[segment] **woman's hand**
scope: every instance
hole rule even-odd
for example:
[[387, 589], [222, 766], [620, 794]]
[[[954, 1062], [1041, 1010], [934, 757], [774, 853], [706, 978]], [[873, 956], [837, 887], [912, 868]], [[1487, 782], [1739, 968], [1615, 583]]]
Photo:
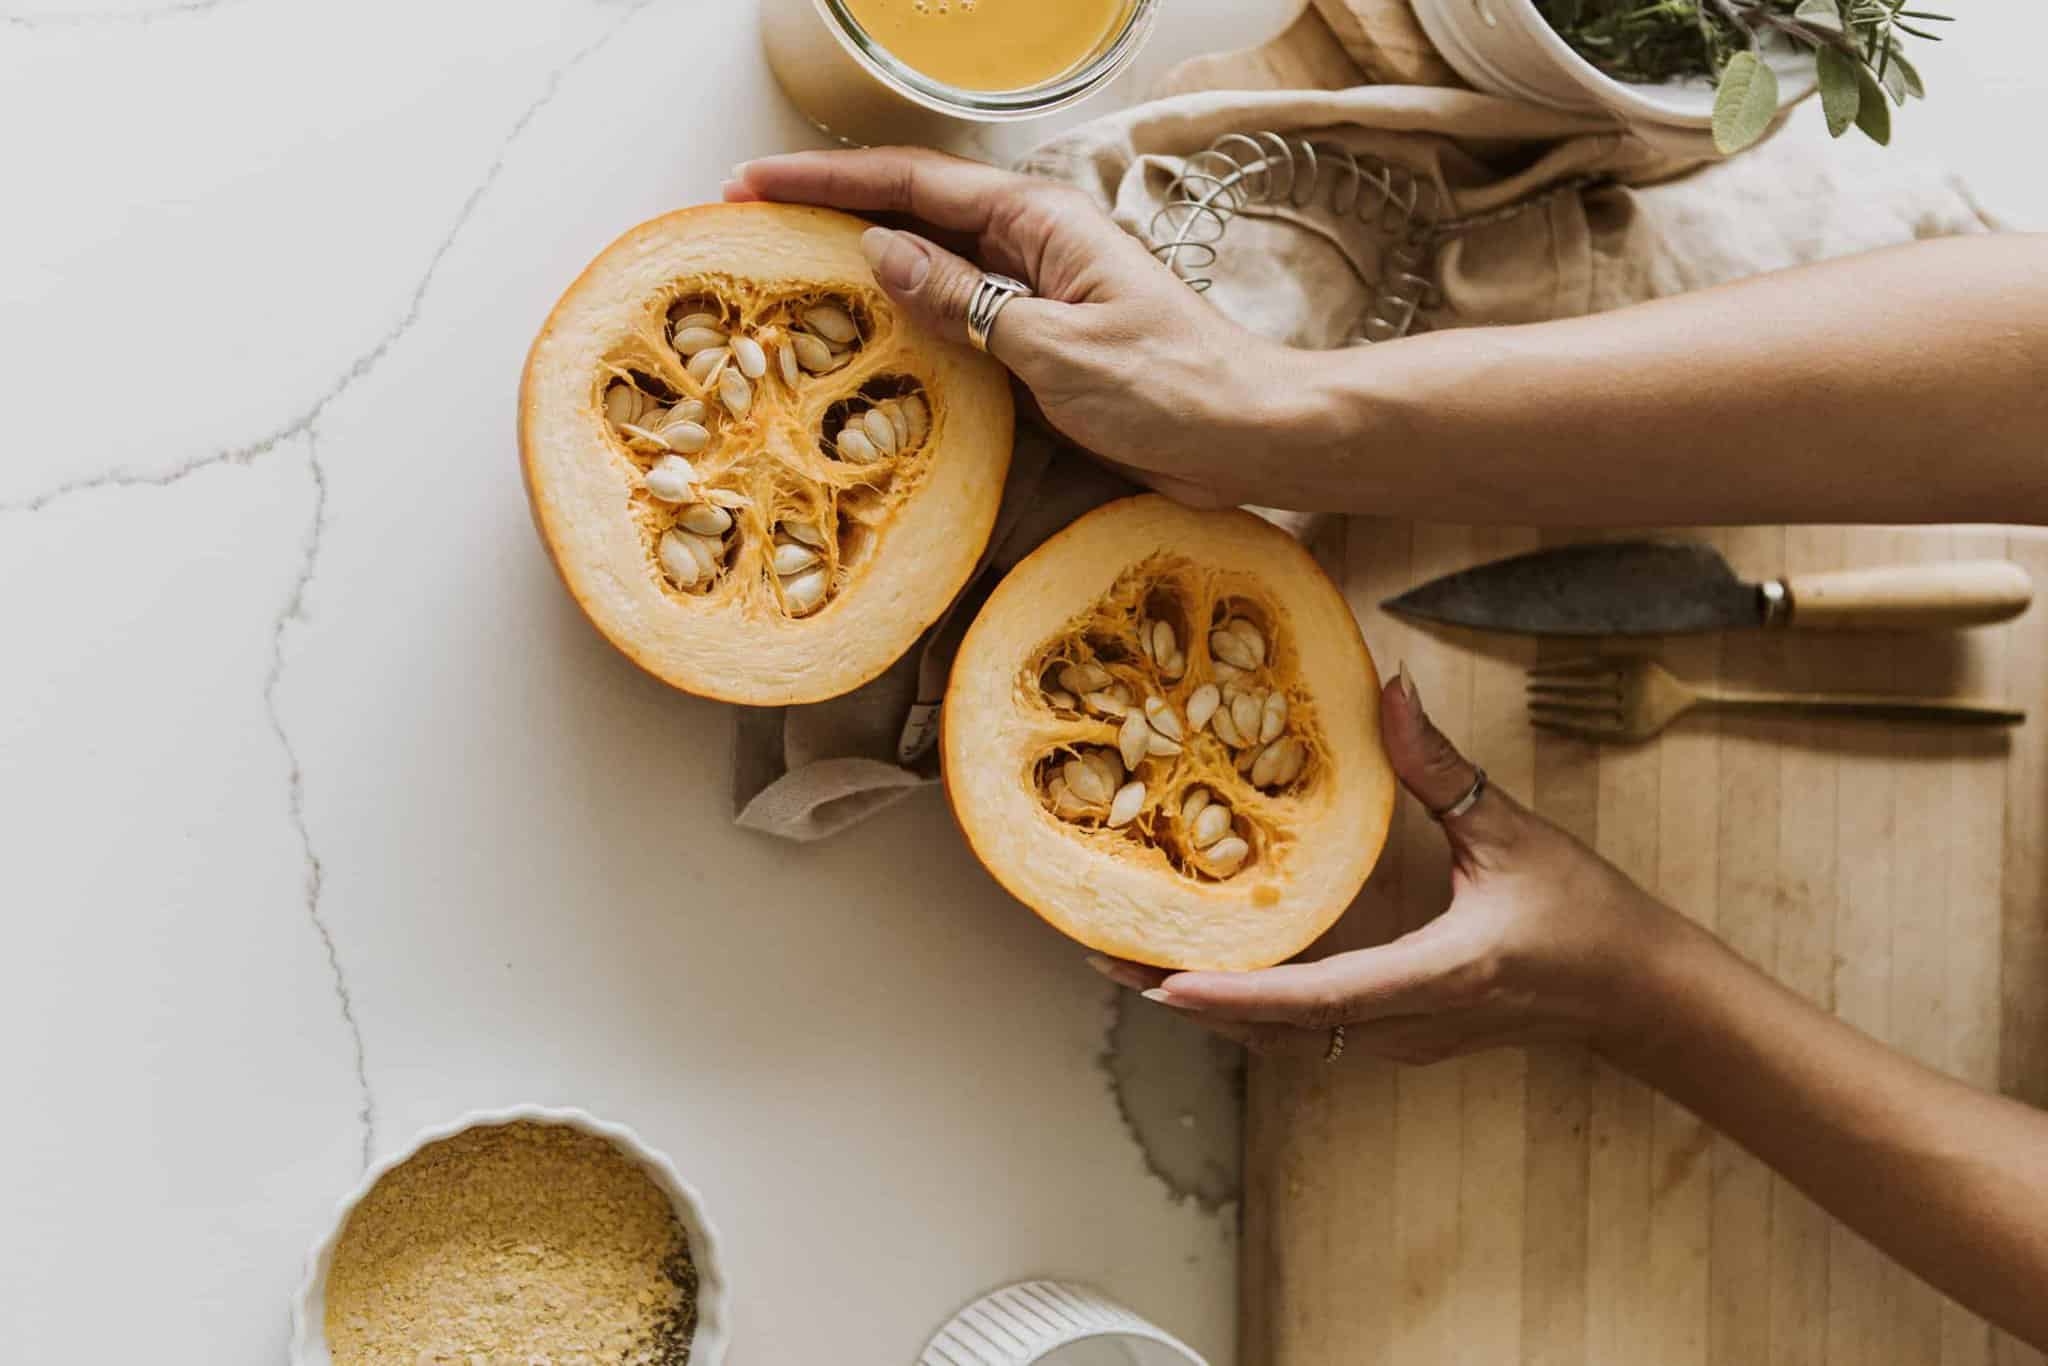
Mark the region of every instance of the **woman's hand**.
[[[1092, 958], [1099, 971], [1211, 1029], [1260, 1050], [1324, 1054], [1334, 1025], [1346, 1025], [1346, 1048], [1409, 1062], [1428, 1062], [1497, 1045], [1554, 1041], [1633, 1048], [1654, 1032], [1656, 966], [1670, 949], [1699, 934], [1586, 847], [1490, 786], [1474, 807], [1444, 823], [1453, 856], [1450, 907], [1426, 926], [1383, 946], [1251, 972], [1171, 972]], [[1432, 811], [1448, 807], [1471, 789], [1476, 770], [1429, 721], [1405, 670], [1383, 693], [1383, 733], [1396, 773], [1409, 791]]]
[[1160, 490], [1197, 503], [1237, 502], [1248, 492], [1230, 478], [1233, 459], [1261, 449], [1273, 436], [1262, 395], [1279, 392], [1287, 351], [1229, 323], [1077, 190], [924, 149], [869, 149], [774, 156], [735, 167], [725, 198], [820, 204], [883, 218], [904, 227], [870, 229], [862, 245], [881, 285], [904, 311], [938, 336], [963, 338], [967, 304], [984, 268], [1019, 277], [1036, 293], [1007, 303], [990, 337], [989, 350], [1022, 380], [1051, 424], [1084, 448]]

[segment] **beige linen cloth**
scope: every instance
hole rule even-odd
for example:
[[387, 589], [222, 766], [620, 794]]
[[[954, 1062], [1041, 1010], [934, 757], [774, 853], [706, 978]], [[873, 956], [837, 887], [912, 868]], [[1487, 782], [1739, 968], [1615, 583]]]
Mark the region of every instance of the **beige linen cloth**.
[[[1800, 108], [1783, 135], [1734, 160], [1709, 166], [1644, 141], [1607, 119], [1545, 110], [1463, 90], [1416, 85], [1369, 85], [1333, 90], [1193, 89], [1110, 115], [1062, 134], [1022, 159], [1020, 169], [1082, 187], [1128, 230], [1145, 238], [1183, 162], [1226, 134], [1270, 130], [1390, 161], [1428, 180], [1455, 217], [1528, 203], [1524, 210], [1442, 241], [1434, 256], [1438, 296], [1423, 316], [1430, 327], [1528, 322], [1592, 312], [1781, 267], [1921, 237], [1981, 231], [1992, 225], [1956, 181], [1888, 159], [1881, 150], [1811, 137], [1819, 112]], [[840, 699], [805, 707], [740, 710], [736, 731], [735, 806], [739, 825], [799, 841], [832, 835], [937, 780], [935, 706], [958, 638], [998, 578], [1038, 544], [1088, 509], [1134, 490], [1043, 430], [1023, 423], [992, 546], [972, 583], [942, 621], [880, 679]], [[1208, 298], [1230, 318], [1273, 339], [1312, 348], [1343, 345], [1368, 309], [1389, 243], [1371, 222], [1332, 214], [1321, 198], [1304, 208], [1247, 209], [1220, 242]], [[1200, 76], [1251, 85], [1274, 72], [1271, 63], [1203, 61]], [[1319, 520], [1256, 509], [1314, 542]], [[1325, 60], [1315, 78], [1334, 84], [1344, 76]]]

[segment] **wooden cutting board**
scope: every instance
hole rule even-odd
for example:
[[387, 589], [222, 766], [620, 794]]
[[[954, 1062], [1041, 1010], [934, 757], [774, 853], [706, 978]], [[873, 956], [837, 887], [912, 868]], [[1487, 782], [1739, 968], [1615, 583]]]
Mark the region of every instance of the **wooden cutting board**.
[[[1336, 1064], [1256, 1060], [1249, 1090], [1241, 1360], [1244, 1366], [1362, 1366], [1381, 1363], [1627, 1363], [1631, 1366], [2038, 1362], [2042, 1359], [1924, 1287], [1690, 1114], [1574, 1050], [1509, 1050], [1412, 1070], [1354, 1056]], [[1838, 722], [1689, 720], [1642, 748], [1602, 748], [1529, 730], [1522, 716], [1522, 670], [1539, 656], [1583, 652], [1570, 644], [1413, 627], [1378, 610], [1380, 599], [1440, 573], [1575, 536], [1354, 521], [1347, 546], [1350, 596], [1383, 672], [1407, 659], [1433, 717], [1501, 782], [1787, 983], [1877, 1036], [1955, 1074], [2039, 1104], [2048, 1094], [2048, 602], [2004, 626], [1945, 636], [1828, 638], [1753, 633], [1669, 640], [1654, 651], [1685, 677], [1809, 687], [2004, 696], [2035, 714], [2004, 736]], [[1765, 529], [1705, 533], [1747, 577], [1897, 561], [2006, 556], [2023, 563], [2048, 597], [2048, 534], [1997, 529]], [[1378, 942], [1435, 914], [1447, 896], [1442, 838], [1405, 797], [1387, 853], [1361, 901], [1323, 946], [1330, 951]]]

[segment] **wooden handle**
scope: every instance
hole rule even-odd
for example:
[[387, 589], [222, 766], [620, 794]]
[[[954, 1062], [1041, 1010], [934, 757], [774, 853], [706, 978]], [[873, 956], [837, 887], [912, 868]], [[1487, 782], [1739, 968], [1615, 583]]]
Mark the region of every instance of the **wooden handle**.
[[1934, 722], [1983, 726], [2012, 725], [2024, 722], [2026, 712], [1992, 704], [1953, 699], [1854, 694], [1749, 692], [1702, 693], [1701, 704], [1724, 710], [1823, 715], [1914, 723]]
[[2003, 621], [2024, 612], [2032, 600], [2032, 583], [2024, 568], [2006, 561], [1974, 561], [1875, 568], [1793, 576], [1783, 583], [1790, 601], [1788, 626], [1828, 630], [1907, 630], [1953, 628]]

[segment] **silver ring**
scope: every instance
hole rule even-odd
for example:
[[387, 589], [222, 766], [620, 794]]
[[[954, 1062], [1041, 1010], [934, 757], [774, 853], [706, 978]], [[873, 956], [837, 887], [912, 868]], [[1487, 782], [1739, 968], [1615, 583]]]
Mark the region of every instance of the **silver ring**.
[[1441, 823], [1448, 821], [1469, 812], [1481, 798], [1487, 786], [1488, 780], [1485, 770], [1475, 766], [1475, 777], [1471, 785], [1463, 795], [1445, 808], [1429, 810], [1431, 818]]
[[1335, 1062], [1343, 1055], [1346, 1042], [1345, 1025], [1340, 1023], [1332, 1027], [1324, 1058], [1324, 1062]]
[[976, 287], [966, 310], [966, 328], [968, 339], [976, 349], [986, 352], [990, 334], [1002, 309], [1012, 297], [1031, 294], [1029, 287], [1016, 279], [997, 273], [985, 272]]

